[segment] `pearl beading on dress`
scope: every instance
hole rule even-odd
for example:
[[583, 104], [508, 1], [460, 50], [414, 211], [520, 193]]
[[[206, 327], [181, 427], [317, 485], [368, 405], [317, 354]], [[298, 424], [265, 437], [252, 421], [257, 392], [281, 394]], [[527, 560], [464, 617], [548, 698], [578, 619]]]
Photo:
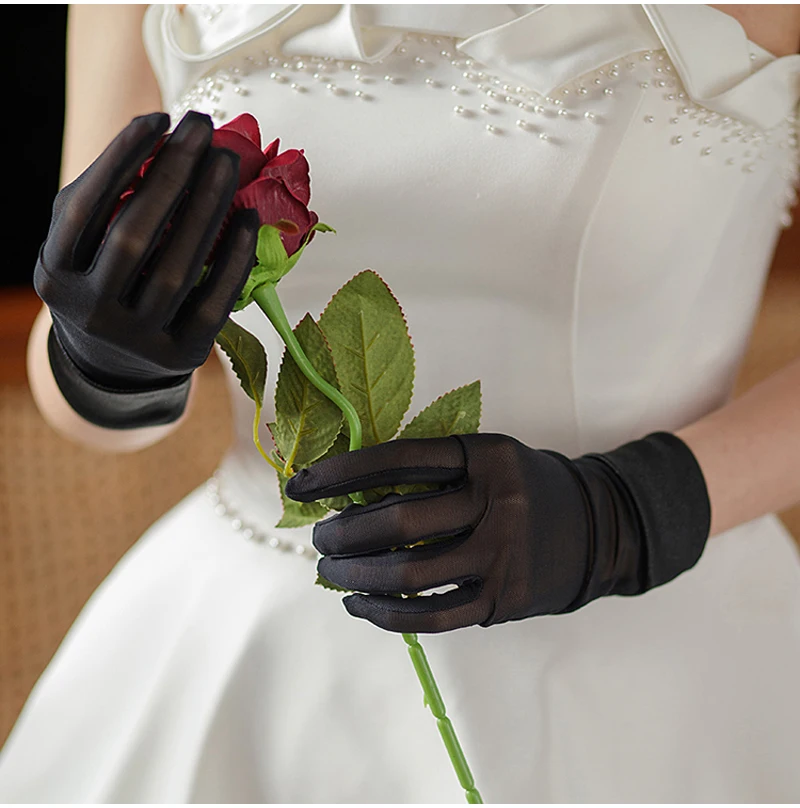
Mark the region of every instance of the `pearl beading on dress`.
[[263, 529], [241, 512], [239, 505], [235, 500], [228, 499], [225, 493], [219, 469], [206, 481], [205, 492], [208, 500], [212, 506], [215, 514], [228, 522], [231, 529], [247, 540], [257, 544], [265, 546], [280, 552], [293, 554], [316, 562], [320, 556], [314, 549], [303, 544], [280, 538]]
[[223, 6], [219, 4], [199, 4], [198, 8], [201, 15], [205, 21], [210, 23], [214, 21], [216, 17], [220, 14], [223, 9]]
[[[453, 119], [478, 121], [491, 137], [527, 136], [550, 147], [565, 143], [568, 133], [563, 124], [600, 125], [615, 114], [614, 100], [632, 89], [631, 82], [619, 82], [626, 72], [634, 74], [638, 88], [646, 93], [641, 121], [661, 137], [665, 129], [654, 124], [666, 122], [679, 131], [667, 137], [670, 146], [694, 149], [698, 157], [747, 174], [754, 173], [776, 148], [784, 152], [782, 174], [786, 186], [776, 201], [784, 228], [791, 224], [789, 210], [794, 203], [800, 170], [797, 115], [790, 115], [771, 129], [761, 129], [693, 103], [687, 94], [664, 48], [636, 53], [578, 77], [545, 96], [490, 72], [485, 66], [457, 52], [455, 39], [409, 33], [388, 57], [371, 64], [311, 56], [287, 57], [264, 50], [232, 57], [231, 62], [200, 79], [169, 110], [178, 119], [188, 108], [208, 112], [218, 125], [226, 118], [223, 99], [225, 91], [242, 97], [252, 92], [247, 80], [254, 72], [267, 71], [270, 79], [290, 92], [360, 102], [381, 101], [394, 85], [417, 82], [442, 96], [443, 108], [450, 108]], [[428, 75], [433, 66], [441, 68], [443, 63], [450, 77]], [[213, 19], [219, 6], [207, 6], [207, 19]]]

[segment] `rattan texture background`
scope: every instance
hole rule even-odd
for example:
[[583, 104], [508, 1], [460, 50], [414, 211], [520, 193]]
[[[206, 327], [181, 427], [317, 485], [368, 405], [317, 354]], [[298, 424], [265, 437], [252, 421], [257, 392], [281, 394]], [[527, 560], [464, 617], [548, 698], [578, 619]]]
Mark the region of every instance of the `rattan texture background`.
[[194, 408], [184, 424], [161, 443], [135, 454], [106, 454], [77, 445], [56, 434], [42, 419], [26, 385], [0, 385], [0, 744], [5, 739], [32, 687], [89, 596], [145, 529], [211, 474], [230, 440], [230, 412], [220, 364], [210, 360], [202, 369]]

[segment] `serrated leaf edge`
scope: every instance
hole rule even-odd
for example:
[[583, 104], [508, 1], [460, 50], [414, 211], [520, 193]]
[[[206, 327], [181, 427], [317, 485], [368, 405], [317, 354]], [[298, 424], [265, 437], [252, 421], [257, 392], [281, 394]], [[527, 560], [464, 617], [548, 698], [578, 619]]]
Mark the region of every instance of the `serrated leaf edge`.
[[319, 516], [308, 517], [308, 520], [299, 525], [294, 525], [282, 524], [287, 517], [286, 505], [281, 488], [281, 475], [276, 471], [276, 481], [278, 488], [278, 495], [281, 502], [282, 512], [280, 520], [276, 523], [275, 528], [282, 529], [295, 529], [308, 526], [315, 523], [325, 516], [330, 510], [318, 502], [306, 503], [295, 502], [297, 506], [311, 505], [316, 505], [322, 512]]
[[[412, 424], [417, 418], [422, 416], [425, 412], [433, 407], [437, 403], [447, 396], [476, 384], [478, 385], [479, 422], [483, 414], [482, 409], [482, 389], [480, 380], [476, 380], [472, 382], [452, 389], [440, 395], [421, 410], [403, 426], [395, 439], [402, 439], [404, 430]], [[459, 433], [451, 433], [454, 434], [461, 434]]]
[[335, 584], [326, 579], [318, 573], [314, 584], [328, 590], [351, 594], [355, 590], [350, 590]]
[[[333, 386], [340, 391], [340, 387], [334, 359], [329, 340], [320, 326], [318, 321], [314, 319], [310, 312], [306, 312], [300, 319], [292, 330], [296, 337], [296, 330], [302, 321], [307, 317], [315, 324], [323, 339], [324, 344], [329, 354], [334, 372], [334, 381]], [[276, 413], [277, 419], [277, 398], [278, 384], [280, 377], [280, 373], [286, 356], [290, 356], [288, 349], [285, 345], [283, 353], [276, 378], [275, 388], [273, 392], [273, 407]], [[342, 430], [346, 421], [343, 415], [342, 417], [339, 428], [336, 434], [330, 444], [320, 456], [321, 458], [333, 446]], [[281, 454], [271, 425], [267, 424], [277, 454], [285, 461]], [[299, 469], [305, 466], [298, 466]]]
[[[416, 376], [416, 352], [406, 316], [402, 306], [392, 290], [383, 278], [374, 270], [367, 268], [358, 273], [342, 284], [330, 298], [321, 312], [317, 321], [318, 325], [333, 300], [342, 289], [364, 274], [374, 275], [384, 286], [396, 304], [400, 313], [411, 348], [412, 355], [411, 370], [412, 370], [409, 403], [400, 420], [400, 430], [404, 418], [406, 418], [413, 402]], [[382, 443], [395, 438], [398, 432], [396, 432]], [[324, 330], [320, 324], [320, 329], [327, 340]], [[346, 429], [346, 421], [341, 428]], [[334, 359], [334, 369], [336, 364]]]
[[[226, 355], [231, 363], [232, 369], [239, 380], [240, 385], [247, 395], [259, 406], [263, 406], [264, 392], [266, 386], [268, 370], [268, 361], [262, 344], [258, 338], [246, 329], [231, 319], [229, 318], [223, 327], [216, 336], [215, 340]], [[257, 390], [256, 386], [252, 378], [244, 379], [237, 369], [237, 362], [234, 356], [231, 355], [223, 342], [230, 343], [233, 341], [225, 334], [225, 327], [228, 323], [232, 323], [236, 327], [250, 336], [259, 345], [264, 358], [264, 385], [261, 390]], [[250, 375], [250, 370], [249, 366], [246, 362], [242, 361], [240, 363]], [[251, 391], [255, 391], [258, 397], [256, 398]]]

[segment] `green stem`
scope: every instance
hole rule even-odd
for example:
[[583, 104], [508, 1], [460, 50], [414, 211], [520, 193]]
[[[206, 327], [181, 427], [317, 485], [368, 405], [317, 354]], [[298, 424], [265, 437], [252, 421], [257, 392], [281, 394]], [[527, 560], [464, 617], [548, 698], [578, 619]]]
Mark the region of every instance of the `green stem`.
[[472, 774], [451, 722], [447, 716], [444, 703], [423, 649], [419, 642], [416, 634], [405, 632], [402, 636], [407, 645], [411, 659], [424, 693], [426, 703], [437, 720], [437, 725], [460, 784], [465, 791], [467, 802], [473, 804], [482, 804], [483, 800], [475, 786]]
[[[305, 355], [289, 324], [273, 283], [268, 283], [253, 291], [253, 299], [271, 321], [301, 371], [312, 384], [338, 406], [347, 420], [350, 432], [350, 451], [356, 451], [362, 447], [362, 430], [360, 420], [354, 407], [344, 395], [321, 377]], [[451, 722], [447, 716], [444, 703], [423, 649], [418, 640], [417, 635], [408, 633], [403, 635], [427, 704], [436, 718], [438, 728], [460, 784], [465, 791], [467, 803], [482, 804], [483, 800], [475, 786], [473, 777]], [[363, 493], [350, 494], [354, 501], [365, 504]]]
[[259, 435], [260, 417], [262, 408], [260, 403], [256, 402], [255, 414], [253, 424], [253, 437], [254, 443], [265, 461], [279, 473], [283, 473], [282, 468], [273, 461], [266, 452], [261, 444]]
[[[306, 378], [321, 392], [339, 407], [347, 421], [350, 434], [350, 452], [361, 448], [362, 438], [362, 428], [358, 413], [348, 399], [338, 390], [321, 377], [308, 359], [293, 332], [277, 294], [276, 283], [266, 283], [252, 292], [253, 299], [266, 315], [284, 342], [289, 352]], [[362, 493], [351, 494], [351, 499], [359, 504], [366, 504]]]

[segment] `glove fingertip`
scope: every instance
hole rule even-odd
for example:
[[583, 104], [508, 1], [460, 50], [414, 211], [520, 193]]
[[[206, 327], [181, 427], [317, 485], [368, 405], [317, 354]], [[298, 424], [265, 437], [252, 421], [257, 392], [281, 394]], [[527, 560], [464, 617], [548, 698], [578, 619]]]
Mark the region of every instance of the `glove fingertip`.
[[396, 612], [391, 608], [387, 608], [386, 601], [396, 601], [394, 597], [376, 595], [372, 596], [357, 593], [343, 598], [343, 604], [350, 615], [357, 618], [366, 620], [376, 627], [393, 633], [426, 631], [425, 624], [431, 619], [431, 615], [408, 615], [401, 612]]
[[369, 606], [369, 601], [366, 596], [359, 594], [352, 594], [343, 598], [342, 602], [346, 610], [351, 616], [362, 619], [369, 619], [366, 614], [370, 611]]
[[308, 469], [300, 469], [291, 477], [286, 481], [285, 492], [287, 497], [299, 502], [309, 502], [314, 501], [317, 497], [313, 489], [313, 482], [307, 479], [312, 476]]
[[160, 134], [166, 131], [170, 124], [170, 117], [166, 112], [160, 111], [134, 117], [132, 123], [142, 121], [154, 131], [158, 131]]

